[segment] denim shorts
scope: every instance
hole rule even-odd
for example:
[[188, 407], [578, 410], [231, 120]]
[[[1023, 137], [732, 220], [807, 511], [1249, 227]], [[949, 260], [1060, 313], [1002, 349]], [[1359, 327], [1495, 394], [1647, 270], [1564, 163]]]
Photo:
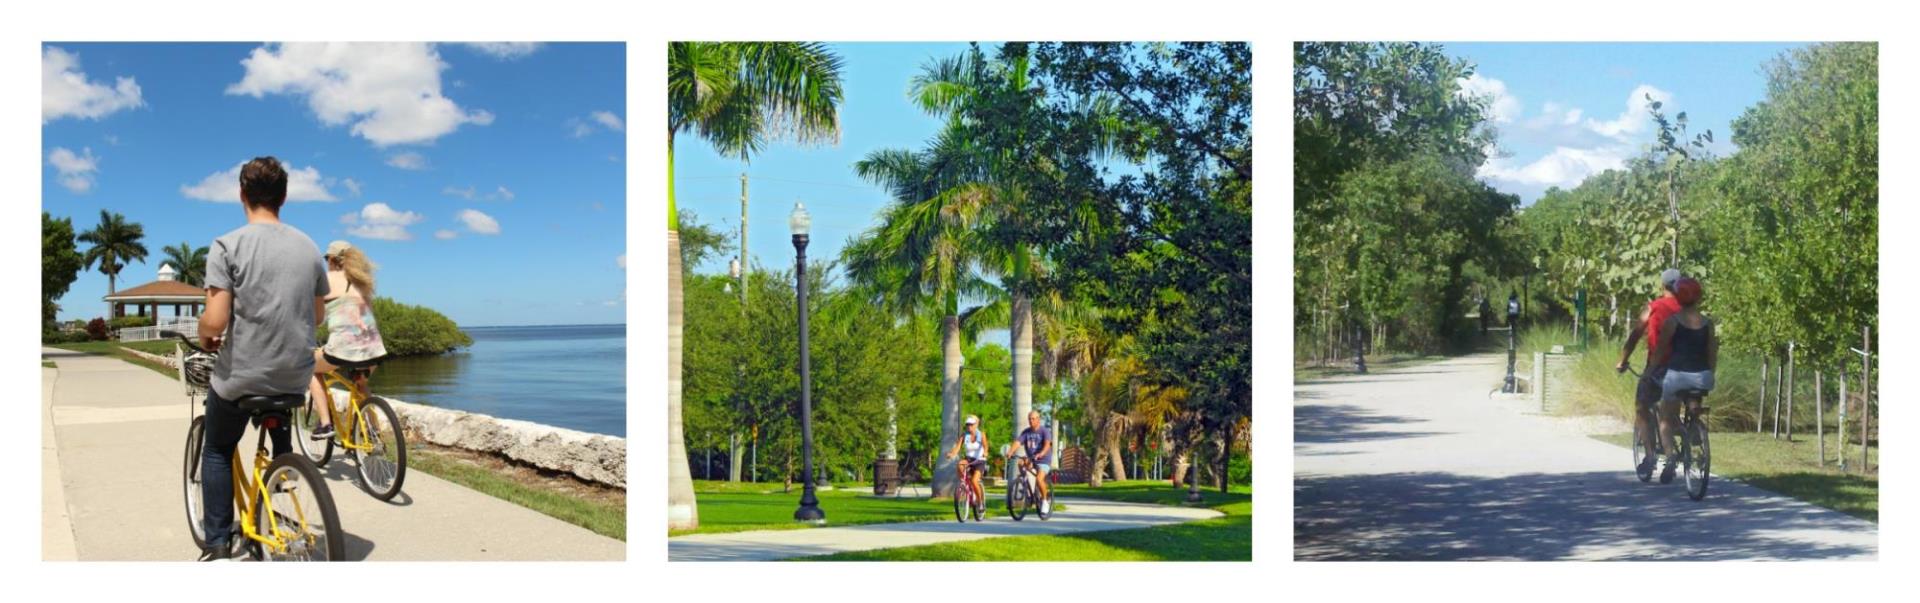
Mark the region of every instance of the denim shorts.
[[1670, 370], [1665, 373], [1662, 383], [1662, 401], [1678, 401], [1680, 392], [1687, 390], [1695, 390], [1710, 391], [1714, 386], [1714, 374], [1712, 370], [1708, 370], [1696, 372], [1686, 372]]

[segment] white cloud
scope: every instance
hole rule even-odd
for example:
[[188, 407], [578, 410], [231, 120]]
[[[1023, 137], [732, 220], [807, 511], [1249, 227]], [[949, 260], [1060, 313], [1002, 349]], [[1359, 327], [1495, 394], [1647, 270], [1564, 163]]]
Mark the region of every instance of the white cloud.
[[624, 271], [627, 267], [627, 258], [626, 254], [622, 254], [616, 257], [616, 264]]
[[595, 130], [590, 124], [577, 118], [572, 118], [566, 122], [570, 129], [570, 135], [575, 138], [581, 138], [592, 134]]
[[495, 191], [483, 194], [479, 193], [476, 187], [470, 185], [463, 188], [448, 185], [441, 191], [443, 195], [454, 196], [470, 201], [476, 200], [497, 201], [512, 201], [517, 195], [510, 190], [503, 186], [497, 186]]
[[1475, 73], [1469, 77], [1457, 80], [1460, 87], [1459, 95], [1468, 97], [1485, 99], [1489, 118], [1498, 123], [1512, 123], [1520, 116], [1522, 109], [1520, 100], [1509, 93], [1504, 82]]
[[418, 43], [286, 43], [256, 47], [242, 63], [246, 71], [242, 80], [227, 87], [226, 94], [259, 97], [275, 93], [303, 97], [319, 119], [329, 126], [350, 125], [350, 132], [380, 146], [429, 143], [465, 124], [488, 125], [494, 116], [482, 110], [467, 111], [441, 93], [441, 72], [447, 67], [431, 44]]
[[461, 197], [467, 200], [473, 200], [477, 193], [475, 187], [469, 186], [463, 189], [454, 187], [450, 185], [443, 188], [442, 193], [444, 195], [456, 196]]
[[496, 192], [489, 196], [490, 199], [496, 199], [504, 201], [512, 201], [516, 196], [513, 192], [502, 185], [503, 186], [498, 186]]
[[[239, 202], [239, 175], [244, 161], [227, 170], [214, 172], [193, 185], [181, 185], [179, 189], [182, 195], [189, 198], [217, 202]], [[283, 166], [288, 173], [287, 202], [335, 201], [319, 171], [311, 166], [300, 168], [288, 164]]]
[[497, 235], [500, 231], [500, 226], [494, 218], [474, 209], [464, 209], [456, 216], [467, 228], [472, 233], [487, 235]]
[[454, 231], [446, 229], [439, 229], [434, 234], [434, 238], [441, 240], [448, 240], [456, 238], [459, 235]]
[[529, 55], [540, 48], [541, 44], [536, 42], [475, 42], [463, 44], [467, 47], [498, 59], [508, 60], [520, 58]]
[[343, 187], [344, 187], [349, 191], [352, 196], [356, 197], [360, 196], [362, 191], [361, 184], [357, 181], [351, 178], [345, 178], [340, 181]]
[[368, 239], [404, 241], [413, 239], [406, 227], [421, 221], [425, 218], [418, 213], [407, 211], [398, 211], [383, 203], [369, 203], [356, 214], [346, 214], [341, 219], [342, 223], [352, 225], [348, 230], [349, 235]]
[[591, 113], [591, 118], [606, 128], [613, 131], [624, 131], [624, 121], [618, 116], [608, 111], [595, 111]]
[[42, 69], [42, 124], [66, 117], [74, 117], [97, 120], [113, 113], [144, 105], [141, 89], [133, 77], [117, 77], [113, 86], [88, 80], [86, 74], [81, 71], [78, 55], [52, 46], [43, 48], [41, 65]]
[[91, 190], [98, 167], [98, 160], [91, 152], [90, 148], [84, 148], [79, 155], [64, 147], [56, 147], [48, 154], [48, 163], [54, 167], [58, 175], [58, 181], [62, 186], [75, 193], [86, 193]]
[[1491, 159], [1478, 170], [1479, 175], [1484, 178], [1543, 188], [1553, 186], [1564, 188], [1572, 188], [1590, 176], [1611, 169], [1623, 168], [1626, 154], [1623, 148], [1601, 148], [1585, 149], [1565, 147], [1556, 147], [1553, 152], [1531, 163], [1517, 167], [1508, 159]]
[[417, 171], [427, 168], [427, 159], [419, 153], [409, 151], [390, 156], [386, 162], [387, 165], [401, 169]]
[[1651, 125], [1651, 118], [1647, 106], [1649, 97], [1664, 104], [1663, 110], [1671, 112], [1673, 97], [1671, 93], [1647, 84], [1640, 84], [1627, 97], [1623, 111], [1616, 118], [1606, 121], [1600, 121], [1589, 118], [1584, 121], [1586, 128], [1603, 136], [1623, 141], [1627, 141], [1648, 130]]

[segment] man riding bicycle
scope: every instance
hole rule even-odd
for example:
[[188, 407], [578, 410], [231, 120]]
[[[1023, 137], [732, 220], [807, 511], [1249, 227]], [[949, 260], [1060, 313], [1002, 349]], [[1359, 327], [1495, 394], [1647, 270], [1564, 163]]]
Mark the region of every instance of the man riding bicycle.
[[1026, 454], [1020, 462], [1024, 465], [1030, 465], [1037, 477], [1039, 500], [1044, 501], [1048, 499], [1048, 483], [1047, 478], [1051, 470], [1050, 455], [1053, 441], [1049, 430], [1042, 426], [1040, 413], [1031, 410], [1027, 415], [1028, 427], [1019, 434], [1018, 439]]
[[960, 453], [965, 453], [956, 467], [956, 471], [961, 479], [976, 492], [985, 492], [980, 480], [987, 468], [989, 445], [979, 423], [977, 416], [969, 415], [965, 421], [965, 430], [961, 437], [944, 456], [950, 459]]
[[[1683, 276], [1679, 270], [1670, 268], [1660, 274], [1661, 296], [1648, 303], [1629, 332], [1615, 372], [1625, 372], [1637, 342], [1644, 336], [1647, 340], [1647, 352], [1644, 367], [1637, 384], [1635, 399], [1636, 405], [1635, 422], [1638, 433], [1642, 434], [1642, 444], [1647, 452], [1636, 470], [1643, 475], [1650, 473], [1655, 462], [1656, 434], [1653, 406], [1662, 398], [1662, 385], [1666, 372], [1665, 359], [1656, 355], [1656, 348], [1660, 342], [1661, 328], [1666, 319], [1681, 311], [1681, 305], [1674, 295], [1674, 287]], [[1661, 472], [1660, 483], [1670, 483], [1674, 477], [1675, 467], [1670, 463]]]
[[[312, 371], [315, 328], [320, 322], [329, 286], [317, 246], [306, 234], [280, 221], [278, 213], [287, 196], [288, 174], [274, 157], [258, 157], [243, 165], [239, 177], [239, 195], [247, 224], [217, 238], [209, 248], [205, 272], [206, 310], [199, 318], [198, 333], [202, 348], [222, 351], [214, 365], [206, 400], [202, 494], [206, 502], [202, 522], [207, 538], [201, 561], [228, 560], [234, 513], [232, 472], [235, 451], [252, 415], [233, 401], [250, 396], [303, 395]], [[283, 423], [269, 432], [275, 457], [291, 451], [290, 429]]]

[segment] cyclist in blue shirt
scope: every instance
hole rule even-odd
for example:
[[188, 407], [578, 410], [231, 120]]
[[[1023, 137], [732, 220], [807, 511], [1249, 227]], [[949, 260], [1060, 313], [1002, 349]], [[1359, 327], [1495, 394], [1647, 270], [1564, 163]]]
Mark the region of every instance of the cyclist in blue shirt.
[[1026, 452], [1026, 462], [1032, 462], [1037, 478], [1040, 500], [1046, 501], [1049, 489], [1047, 478], [1051, 470], [1050, 457], [1053, 441], [1050, 431], [1042, 426], [1040, 413], [1031, 410], [1027, 417], [1029, 426], [1019, 434], [1018, 440]]

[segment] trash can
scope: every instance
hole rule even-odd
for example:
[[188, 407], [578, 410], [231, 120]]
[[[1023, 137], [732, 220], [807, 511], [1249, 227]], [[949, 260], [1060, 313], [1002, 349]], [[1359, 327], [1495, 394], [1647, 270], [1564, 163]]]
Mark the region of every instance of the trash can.
[[875, 461], [873, 467], [874, 481], [873, 490], [874, 494], [880, 496], [889, 495], [897, 490], [899, 482], [899, 461], [895, 459], [880, 458]]

